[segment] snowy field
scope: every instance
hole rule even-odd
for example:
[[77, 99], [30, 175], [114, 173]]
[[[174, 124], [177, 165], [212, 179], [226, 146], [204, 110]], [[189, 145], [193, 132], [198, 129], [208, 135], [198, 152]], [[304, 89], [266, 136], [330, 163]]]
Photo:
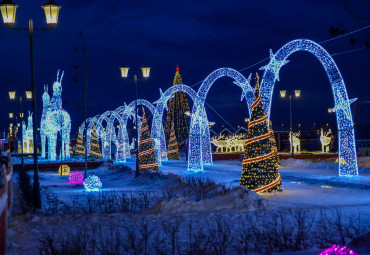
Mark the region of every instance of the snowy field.
[[[90, 251], [80, 254], [107, 254], [113, 250], [113, 254], [130, 254], [137, 250], [137, 254], [187, 254], [192, 250], [207, 254], [247, 254], [236, 247], [235, 241], [243, 243], [249, 234], [255, 243], [250, 245], [248, 254], [316, 254], [329, 244], [341, 242], [346, 244], [370, 230], [370, 170], [365, 167], [360, 168], [360, 175], [353, 177], [339, 177], [336, 165], [329, 162], [313, 162], [290, 159], [283, 161], [280, 170], [284, 192], [256, 194], [238, 186], [242, 167], [240, 161], [215, 161], [213, 165], [205, 166], [204, 171], [200, 173], [186, 171], [187, 161], [172, 161], [164, 162], [160, 169], [163, 175], [148, 175], [134, 178], [134, 158], [125, 163], [111, 165], [105, 164], [96, 169], [87, 171], [89, 175], [94, 174], [100, 177], [103, 185], [100, 192], [85, 192], [82, 185], [70, 185], [67, 176], [61, 176], [54, 172], [40, 172], [40, 179], [43, 203], [43, 209], [31, 215], [13, 216], [10, 223], [9, 237], [10, 245], [10, 254], [48, 254], [41, 244], [46, 245], [45, 240], [53, 239], [61, 240], [67, 241], [89, 231], [103, 235], [97, 238], [102, 245], [95, 245], [94, 252], [91, 243], [81, 245]], [[266, 238], [267, 233], [261, 230], [268, 229], [270, 233], [278, 229], [287, 236], [279, 245], [271, 244], [274, 237]], [[104, 237], [105, 230], [113, 235], [118, 236], [128, 241], [118, 248]], [[149, 244], [144, 248], [131, 239], [133, 235], [140, 239], [146, 236], [151, 233]], [[222, 247], [221, 237], [204, 238], [215, 232], [217, 228], [221, 234], [232, 236]], [[360, 254], [370, 254], [370, 248], [359, 241], [355, 251]], [[193, 239], [189, 237], [189, 226], [194, 227]], [[304, 224], [304, 238], [299, 233], [299, 227]], [[255, 248], [256, 243], [263, 243], [263, 248]], [[235, 240], [242, 237], [243, 232], [246, 236], [242, 241]], [[325, 238], [318, 236], [319, 228]], [[276, 229], [269, 229], [274, 223]], [[248, 226], [248, 231], [242, 226]], [[294, 240], [288, 239], [294, 236]]]

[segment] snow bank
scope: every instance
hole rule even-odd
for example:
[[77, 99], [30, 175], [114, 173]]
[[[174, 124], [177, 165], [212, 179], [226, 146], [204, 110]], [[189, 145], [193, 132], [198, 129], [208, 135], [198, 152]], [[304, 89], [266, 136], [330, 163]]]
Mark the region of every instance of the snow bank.
[[358, 160], [358, 166], [362, 168], [370, 168], [370, 157], [359, 157]]
[[195, 201], [188, 197], [178, 197], [174, 199], [166, 199], [161, 201], [150, 210], [155, 213], [168, 214], [204, 212], [231, 211], [250, 211], [265, 208], [267, 204], [267, 200], [263, 199], [256, 193], [247, 189], [247, 188], [240, 186], [228, 190], [223, 194], [218, 195], [211, 198]]
[[328, 162], [324, 162], [314, 163], [308, 160], [297, 159], [291, 158], [289, 158], [285, 160], [281, 160], [281, 166], [285, 167], [304, 168], [308, 168], [333, 169], [338, 168], [338, 164]]

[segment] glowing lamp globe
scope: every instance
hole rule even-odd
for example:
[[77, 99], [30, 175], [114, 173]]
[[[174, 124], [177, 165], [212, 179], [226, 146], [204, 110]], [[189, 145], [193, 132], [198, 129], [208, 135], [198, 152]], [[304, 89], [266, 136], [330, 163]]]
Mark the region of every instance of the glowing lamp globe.
[[54, 26], [58, 23], [59, 10], [61, 7], [56, 2], [52, 0], [48, 0], [45, 4], [41, 6], [45, 13], [46, 21], [46, 22], [53, 30]]
[[14, 4], [12, 0], [3, 0], [0, 4], [0, 8], [4, 24], [8, 26], [8, 27], [12, 26], [15, 22], [16, 12], [17, 7], [18, 9], [18, 5]]
[[121, 73], [121, 77], [123, 78], [127, 78], [128, 76], [129, 67], [125, 65], [123, 65], [120, 67]]
[[150, 72], [150, 67], [149, 67], [145, 65], [142, 67], [141, 66], [143, 78], [149, 78]]
[[31, 99], [32, 97], [32, 93], [31, 89], [28, 89], [24, 92], [26, 93], [26, 97], [27, 99]]
[[298, 97], [296, 98], [300, 97], [301, 91], [302, 90], [294, 90], [295, 94], [295, 97]]
[[340, 245], [335, 245], [335, 244], [331, 247], [321, 252], [319, 255], [359, 255], [353, 251], [345, 246], [341, 247]]
[[13, 113], [9, 113], [9, 118], [13, 118]]
[[102, 186], [102, 184], [99, 177], [94, 175], [87, 177], [83, 182], [84, 187], [87, 192], [98, 191]]
[[77, 171], [72, 171], [69, 176], [69, 182], [72, 184], [82, 184], [83, 182], [83, 174], [81, 172]]
[[280, 94], [281, 98], [285, 98], [286, 96], [286, 90], [280, 90]]
[[15, 99], [16, 91], [15, 92], [12, 88], [10, 91], [9, 89], [9, 97], [12, 101], [13, 100]]
[[70, 167], [67, 165], [63, 165], [59, 167], [58, 173], [61, 175], [69, 175], [70, 173]]

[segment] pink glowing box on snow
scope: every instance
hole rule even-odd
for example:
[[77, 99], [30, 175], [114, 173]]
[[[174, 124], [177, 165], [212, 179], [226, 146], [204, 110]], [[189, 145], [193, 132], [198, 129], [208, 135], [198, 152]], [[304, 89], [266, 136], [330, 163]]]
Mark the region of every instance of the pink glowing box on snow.
[[72, 171], [69, 176], [69, 182], [72, 184], [82, 184], [83, 182], [83, 174], [81, 172], [77, 171]]
[[359, 255], [353, 251], [345, 246], [341, 247], [340, 245], [335, 245], [335, 244], [331, 247], [321, 252], [320, 255]]

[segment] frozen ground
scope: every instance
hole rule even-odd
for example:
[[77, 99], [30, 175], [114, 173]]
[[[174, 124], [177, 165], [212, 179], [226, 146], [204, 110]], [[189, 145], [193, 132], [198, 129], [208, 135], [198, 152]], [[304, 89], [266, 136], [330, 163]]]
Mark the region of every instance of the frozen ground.
[[[282, 162], [282, 166], [279, 170], [282, 176], [284, 191], [276, 193], [257, 194], [238, 188], [241, 169], [241, 161], [216, 161], [213, 165], [205, 166], [203, 173], [186, 172], [187, 161], [172, 161], [164, 162], [160, 169], [166, 176], [146, 176], [134, 179], [134, 173], [123, 166], [134, 167], [134, 160], [129, 158], [127, 163], [115, 164], [111, 166], [106, 164], [94, 170], [89, 170], [88, 174], [95, 174], [101, 178], [103, 185], [101, 192], [93, 193], [86, 193], [81, 185], [72, 185], [68, 183], [68, 177], [51, 172], [40, 172], [40, 179], [43, 197], [43, 209], [34, 216], [14, 216], [11, 221], [9, 234], [11, 246], [10, 254], [39, 254], [40, 240], [52, 232], [65, 231], [76, 226], [90, 226], [97, 224], [123, 226], [133, 224], [127, 218], [140, 222], [145, 219], [149, 219], [154, 228], [163, 227], [163, 219], [170, 221], [179, 217], [184, 224], [192, 220], [198, 224], [207, 224], [209, 219], [225, 217], [235, 222], [235, 230], [244, 224], [240, 217], [257, 217], [249, 220], [258, 223], [258, 216], [262, 218], [261, 224], [272, 215], [304, 210], [315, 223], [323, 212], [328, 216], [351, 224], [366, 231], [370, 231], [370, 172], [368, 168], [360, 168], [360, 175], [355, 177], [339, 177], [336, 165], [326, 162], [312, 162], [288, 159]], [[116, 203], [124, 197], [128, 201], [136, 201], [131, 209], [126, 208], [126, 213], [120, 213], [111, 208], [109, 203]], [[179, 176], [188, 183], [200, 178], [211, 183], [202, 188], [198, 185], [189, 186], [172, 174]], [[281, 254], [317, 254], [320, 249], [314, 247], [307, 250]], [[366, 254], [369, 250], [364, 246], [356, 250], [361, 254]], [[229, 190], [225, 192], [219, 184], [223, 184]], [[332, 220], [333, 226], [339, 222]], [[154, 208], [146, 209], [155, 204]], [[203, 197], [198, 197], [201, 192]], [[91, 203], [95, 203], [92, 208]]]

